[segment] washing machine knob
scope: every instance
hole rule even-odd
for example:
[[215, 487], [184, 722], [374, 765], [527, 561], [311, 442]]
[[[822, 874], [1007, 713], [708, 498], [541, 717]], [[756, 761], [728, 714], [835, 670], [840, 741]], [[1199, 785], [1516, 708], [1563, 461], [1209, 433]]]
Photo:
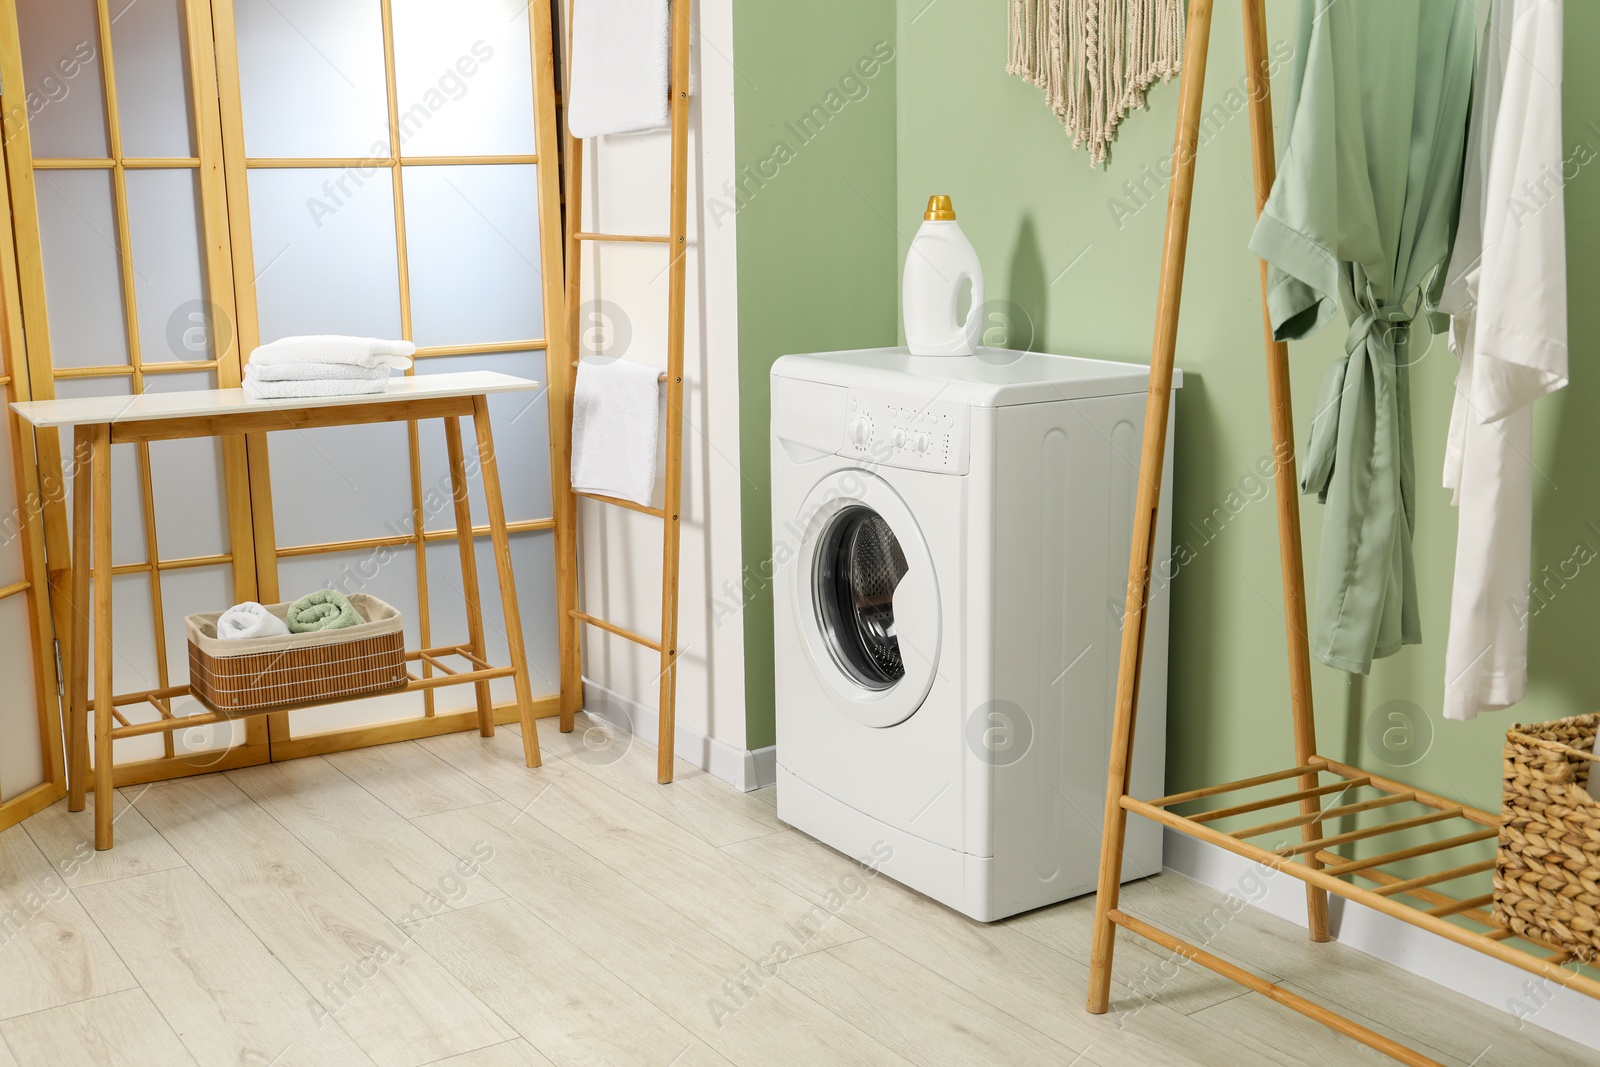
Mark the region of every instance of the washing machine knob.
[[919, 433], [916, 438], [915, 445], [916, 451], [923, 453], [928, 451], [932, 441], [927, 433]]
[[855, 445], [865, 447], [871, 440], [873, 427], [870, 419], [863, 416], [852, 420], [849, 426], [850, 439]]
[[904, 448], [907, 443], [907, 436], [906, 431], [902, 428], [896, 428], [894, 432], [893, 439], [895, 447], [900, 448]]

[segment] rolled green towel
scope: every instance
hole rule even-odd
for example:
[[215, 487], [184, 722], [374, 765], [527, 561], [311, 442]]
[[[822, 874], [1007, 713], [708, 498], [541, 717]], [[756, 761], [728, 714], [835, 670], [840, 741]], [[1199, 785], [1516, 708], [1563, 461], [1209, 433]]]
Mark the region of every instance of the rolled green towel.
[[345, 596], [333, 590], [325, 589], [305, 595], [293, 603], [288, 610], [288, 627], [292, 633], [304, 633], [353, 626], [364, 622]]

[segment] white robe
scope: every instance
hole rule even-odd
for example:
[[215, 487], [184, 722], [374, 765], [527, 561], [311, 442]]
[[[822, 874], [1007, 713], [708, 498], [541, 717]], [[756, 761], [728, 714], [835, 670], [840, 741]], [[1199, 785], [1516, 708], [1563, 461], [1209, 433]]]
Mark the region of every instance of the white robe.
[[1461, 513], [1445, 671], [1444, 716], [1461, 720], [1512, 705], [1526, 696], [1533, 481], [1532, 401], [1566, 386], [1568, 360], [1561, 117], [1563, 0], [1494, 0], [1481, 54], [1460, 225], [1441, 308], [1452, 315], [1451, 343], [1460, 362], [1443, 479]]

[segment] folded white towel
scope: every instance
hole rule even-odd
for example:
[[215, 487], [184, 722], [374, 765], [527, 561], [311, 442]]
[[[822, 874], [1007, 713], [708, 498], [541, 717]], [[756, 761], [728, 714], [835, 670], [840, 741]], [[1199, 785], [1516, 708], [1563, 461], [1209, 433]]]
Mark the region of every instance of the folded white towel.
[[375, 379], [328, 379], [267, 381], [247, 373], [243, 380], [243, 388], [246, 395], [253, 399], [292, 399], [374, 394], [386, 392], [389, 378]]
[[290, 631], [285, 621], [274, 615], [264, 606], [255, 602], [244, 602], [229, 609], [218, 618], [216, 626], [218, 639], [231, 640], [288, 636]]
[[668, 0], [574, 0], [572, 31], [573, 49], [569, 127], [574, 136], [585, 137], [667, 128], [669, 124], [669, 63], [670, 41]]
[[575, 386], [573, 416], [571, 478], [575, 490], [618, 497], [649, 506], [654, 492], [660, 418], [660, 392], [657, 368], [619, 359], [604, 364], [589, 360], [580, 361]]
[[387, 380], [394, 369], [386, 365], [369, 368], [351, 364], [325, 363], [289, 363], [260, 365], [250, 362], [245, 369], [246, 376], [265, 382], [325, 380]]
[[249, 363], [260, 366], [311, 363], [352, 365], [367, 368], [387, 366], [402, 370], [410, 367], [415, 345], [409, 341], [337, 335], [309, 335], [286, 337], [256, 348], [249, 357]]

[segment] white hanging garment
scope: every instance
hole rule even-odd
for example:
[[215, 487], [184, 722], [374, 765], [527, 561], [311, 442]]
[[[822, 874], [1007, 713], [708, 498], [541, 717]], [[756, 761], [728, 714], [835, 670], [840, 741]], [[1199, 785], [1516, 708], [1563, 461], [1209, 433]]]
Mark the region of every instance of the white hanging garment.
[[1532, 401], [1566, 386], [1568, 364], [1562, 134], [1563, 0], [1494, 0], [1483, 43], [1460, 225], [1441, 308], [1452, 315], [1451, 343], [1460, 362], [1443, 479], [1459, 509], [1459, 531], [1445, 669], [1444, 715], [1461, 721], [1512, 705], [1526, 696], [1533, 481]]

